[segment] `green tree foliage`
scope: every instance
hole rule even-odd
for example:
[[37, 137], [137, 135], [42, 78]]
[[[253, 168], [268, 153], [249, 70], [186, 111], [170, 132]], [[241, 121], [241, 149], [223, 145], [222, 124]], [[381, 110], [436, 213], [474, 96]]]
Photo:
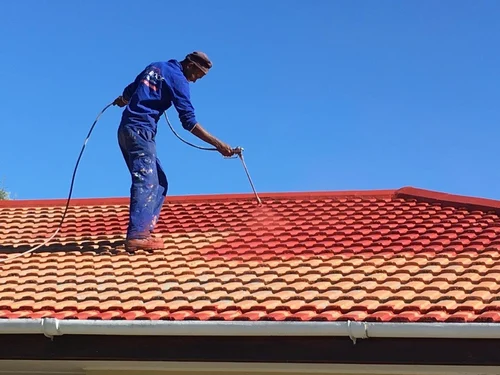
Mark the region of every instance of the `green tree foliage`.
[[5, 190], [1, 188], [0, 189], [0, 200], [8, 200], [9, 198], [9, 193]]
[[3, 187], [5, 186], [3, 182], [4, 181], [0, 181], [0, 200], [9, 200], [10, 198], [10, 193]]

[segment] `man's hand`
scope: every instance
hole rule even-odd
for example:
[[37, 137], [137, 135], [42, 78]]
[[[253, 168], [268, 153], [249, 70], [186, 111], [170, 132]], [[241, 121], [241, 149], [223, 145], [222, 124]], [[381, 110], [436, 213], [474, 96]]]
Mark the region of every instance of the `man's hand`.
[[234, 155], [234, 150], [230, 146], [223, 142], [219, 140], [215, 137], [209, 133], [198, 123], [193, 129], [192, 132], [193, 134], [202, 140], [212, 145], [224, 156], [229, 157]]
[[124, 107], [128, 103], [122, 96], [118, 96], [113, 103], [113, 105], [116, 105], [120, 107]]
[[234, 150], [228, 145], [223, 142], [219, 141], [218, 141], [215, 147], [216, 147], [219, 152], [224, 156], [229, 157], [234, 155]]

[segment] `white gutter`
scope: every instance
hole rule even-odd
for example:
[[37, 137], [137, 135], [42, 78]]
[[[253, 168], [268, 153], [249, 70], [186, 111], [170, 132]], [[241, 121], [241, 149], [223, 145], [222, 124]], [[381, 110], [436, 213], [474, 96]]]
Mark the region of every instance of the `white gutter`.
[[353, 340], [371, 338], [427, 338], [480, 339], [500, 339], [500, 323], [389, 323], [348, 321], [342, 322], [303, 322], [289, 321], [285, 322], [263, 321], [256, 322], [240, 321], [189, 321], [101, 320], [60, 320], [52, 318], [40, 319], [0, 319], [0, 334], [43, 334], [48, 337], [64, 335], [114, 335], [169, 336], [335, 336], [348, 337]]

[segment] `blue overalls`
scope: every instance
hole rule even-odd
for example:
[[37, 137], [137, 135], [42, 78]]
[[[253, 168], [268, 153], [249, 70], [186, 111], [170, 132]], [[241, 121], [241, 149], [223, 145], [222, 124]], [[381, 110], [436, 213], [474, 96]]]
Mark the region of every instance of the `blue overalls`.
[[118, 131], [118, 140], [121, 151], [131, 176], [129, 220], [126, 239], [147, 238], [153, 230], [160, 216], [161, 209], [168, 190], [168, 181], [157, 155], [155, 138], [157, 131], [157, 123], [161, 115], [173, 104], [179, 115], [180, 122], [185, 130], [192, 131], [196, 124], [194, 109], [190, 100], [189, 82], [184, 76], [180, 62], [176, 60], [170, 60], [166, 62], [156, 62], [149, 65], [138, 75], [134, 81], [125, 88], [122, 95], [129, 103], [124, 109]]

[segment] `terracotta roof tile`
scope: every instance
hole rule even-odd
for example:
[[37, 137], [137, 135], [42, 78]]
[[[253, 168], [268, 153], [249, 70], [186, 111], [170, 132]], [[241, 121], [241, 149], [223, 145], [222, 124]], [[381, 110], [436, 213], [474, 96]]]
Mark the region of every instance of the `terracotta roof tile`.
[[[411, 188], [394, 191], [337, 192], [262, 194], [264, 206], [256, 206], [251, 195], [168, 197], [157, 229], [167, 245], [164, 250], [128, 254], [124, 249], [123, 240], [128, 218], [128, 198], [74, 200], [58, 236], [46, 246], [33, 253], [3, 263], [0, 272], [0, 319], [53, 317], [61, 319], [276, 320], [364, 320], [369, 321], [500, 322], [500, 304], [498, 300], [500, 271], [500, 202], [433, 192]], [[0, 201], [0, 255], [2, 259], [30, 249], [52, 234], [60, 220], [65, 201]]]

